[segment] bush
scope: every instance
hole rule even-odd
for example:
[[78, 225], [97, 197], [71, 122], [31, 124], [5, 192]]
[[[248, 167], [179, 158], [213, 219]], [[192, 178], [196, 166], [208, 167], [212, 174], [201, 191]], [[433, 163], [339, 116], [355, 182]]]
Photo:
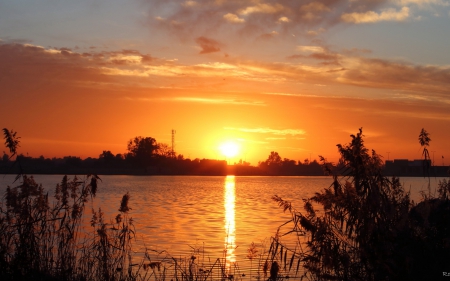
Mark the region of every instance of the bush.
[[[292, 218], [290, 222], [293, 226], [287, 233], [279, 234], [273, 239], [270, 257], [284, 264], [285, 273], [288, 274], [293, 264], [297, 264], [296, 275], [300, 266], [304, 268], [302, 278], [314, 280], [429, 280], [442, 275], [444, 271], [449, 271], [450, 257], [450, 203], [447, 196], [449, 189], [447, 181], [440, 183], [438, 198], [426, 197], [415, 206], [397, 178], [389, 179], [381, 175], [382, 163], [379, 155], [374, 151], [370, 153], [364, 145], [362, 129], [352, 137], [351, 144], [338, 146], [344, 168], [333, 176], [333, 184], [304, 201], [304, 212], [296, 211], [290, 203], [277, 196], [272, 197], [286, 211], [290, 211]], [[278, 237], [288, 235], [303, 236], [294, 248], [287, 245]], [[324, 168], [328, 166], [322, 157]]]

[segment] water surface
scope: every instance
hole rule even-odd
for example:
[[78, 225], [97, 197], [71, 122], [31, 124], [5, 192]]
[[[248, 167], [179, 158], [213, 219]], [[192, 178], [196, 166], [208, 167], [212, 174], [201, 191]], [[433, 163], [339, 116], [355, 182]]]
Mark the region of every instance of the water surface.
[[[330, 185], [333, 180], [329, 177], [246, 177], [164, 176], [102, 176], [97, 195], [94, 201], [87, 203], [86, 220], [90, 219], [92, 208], [101, 208], [107, 218], [113, 219], [117, 215], [122, 195], [128, 192], [131, 196], [129, 205], [132, 209], [128, 215], [134, 219], [138, 242], [134, 249], [139, 252], [146, 248], [159, 251], [164, 250], [176, 257], [190, 256], [195, 249], [212, 259], [225, 256], [230, 264], [237, 262], [242, 272], [248, 271], [250, 266], [247, 256], [247, 250], [252, 242], [256, 243], [261, 254], [264, 245], [268, 251], [270, 237], [275, 234], [278, 227], [290, 218], [289, 214], [283, 212], [271, 198], [274, 194], [291, 202], [296, 209], [302, 209], [303, 199]], [[407, 190], [411, 191], [412, 198], [417, 202], [421, 197], [418, 191], [427, 189], [429, 179], [419, 178], [402, 178], [401, 181]], [[36, 175], [35, 179], [51, 192], [63, 176], [57, 175]], [[7, 175], [0, 178], [0, 191], [3, 195], [7, 185], [13, 186], [14, 175]], [[432, 192], [437, 185], [439, 178], [431, 178]]]

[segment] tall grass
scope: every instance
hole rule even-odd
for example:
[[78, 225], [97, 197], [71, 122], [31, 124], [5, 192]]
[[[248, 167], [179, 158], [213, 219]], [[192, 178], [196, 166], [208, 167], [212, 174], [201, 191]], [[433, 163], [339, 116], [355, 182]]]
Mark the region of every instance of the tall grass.
[[77, 275], [77, 271], [81, 266], [79, 262], [80, 253], [78, 245], [82, 215], [89, 197], [95, 197], [98, 177], [94, 176], [89, 176], [82, 181], [75, 177], [70, 180], [66, 175], [56, 187], [55, 191], [54, 200], [50, 200], [48, 195], [40, 184], [36, 183], [33, 177], [22, 175], [20, 184], [14, 187], [8, 187], [5, 196], [5, 203], [0, 206], [0, 275], [3, 280], [38, 279], [63, 279], [70, 280]]
[[[21, 170], [14, 181], [19, 183], [13, 187], [8, 186], [3, 200], [0, 204], [0, 280], [96, 280], [100, 281], [125, 280], [147, 280], [162, 281], [166, 280], [187, 281], [197, 281], [239, 279], [235, 269], [229, 269], [226, 263], [228, 251], [224, 251], [224, 257], [212, 260], [194, 250], [191, 256], [183, 258], [175, 258], [165, 251], [158, 253], [147, 250], [143, 253], [133, 252], [133, 244], [136, 240], [135, 230], [133, 220], [129, 215], [130, 194], [123, 195], [116, 218], [108, 221], [101, 209], [93, 210], [89, 226], [84, 225], [87, 216], [86, 203], [95, 198], [100, 178], [96, 175], [88, 175], [82, 178], [64, 176], [61, 182], [56, 185], [53, 198], [49, 198], [48, 192], [30, 176], [24, 175]], [[11, 158], [18, 153], [19, 139], [15, 132], [3, 129], [6, 147], [10, 150]]]
[[167, 280], [190, 281], [225, 280], [240, 280], [241, 275], [237, 266], [231, 267], [227, 264], [227, 252], [225, 250], [222, 258], [213, 259], [206, 257], [204, 251], [193, 248], [191, 256], [175, 258], [165, 251], [159, 252], [147, 250], [143, 253], [133, 252], [133, 245], [136, 240], [135, 230], [132, 218], [128, 216], [130, 195], [126, 194], [122, 197], [116, 218], [108, 221], [101, 209], [93, 210], [89, 226], [83, 225], [86, 220], [86, 202], [94, 199], [100, 177], [90, 174], [82, 180], [76, 177], [70, 179], [66, 175], [56, 187], [53, 198], [49, 198], [42, 185], [36, 183], [33, 177], [22, 175], [18, 186], [6, 188], [5, 202], [0, 205], [0, 280], [149, 280], [160, 281]]

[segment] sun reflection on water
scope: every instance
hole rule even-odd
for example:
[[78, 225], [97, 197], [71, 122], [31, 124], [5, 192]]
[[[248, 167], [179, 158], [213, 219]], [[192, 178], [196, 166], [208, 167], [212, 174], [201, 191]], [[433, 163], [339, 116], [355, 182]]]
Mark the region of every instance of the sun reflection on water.
[[236, 246], [235, 244], [236, 240], [235, 212], [235, 176], [230, 175], [225, 178], [224, 198], [225, 218], [225, 226], [224, 224], [225, 232], [225, 245], [226, 267], [228, 271], [231, 269], [232, 264], [236, 262], [235, 250]]

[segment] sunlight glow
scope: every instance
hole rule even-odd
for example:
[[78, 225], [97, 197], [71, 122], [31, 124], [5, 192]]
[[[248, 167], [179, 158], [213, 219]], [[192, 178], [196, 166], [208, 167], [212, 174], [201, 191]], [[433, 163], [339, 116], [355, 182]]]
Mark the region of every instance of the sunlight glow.
[[236, 156], [239, 153], [240, 147], [238, 144], [232, 141], [222, 143], [219, 147], [219, 149], [224, 156], [228, 158], [232, 158]]

